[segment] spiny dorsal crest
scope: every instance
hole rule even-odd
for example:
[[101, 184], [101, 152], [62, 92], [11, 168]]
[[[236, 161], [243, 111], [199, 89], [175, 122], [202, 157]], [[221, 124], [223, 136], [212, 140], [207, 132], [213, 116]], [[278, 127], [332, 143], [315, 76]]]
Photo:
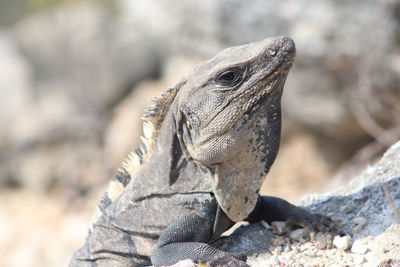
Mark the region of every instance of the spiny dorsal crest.
[[156, 97], [151, 101], [151, 105], [145, 109], [142, 117], [143, 123], [143, 136], [140, 137], [141, 141], [140, 149], [135, 149], [128, 154], [127, 158], [123, 161], [114, 178], [109, 184], [102, 198], [92, 219], [93, 223], [97, 221], [109, 205], [120, 196], [130, 181], [132, 176], [137, 170], [151, 150], [154, 143], [158, 135], [162, 123], [169, 109], [169, 108], [181, 86], [186, 82], [182, 81], [173, 88], [168, 89], [163, 92], [160, 97]]

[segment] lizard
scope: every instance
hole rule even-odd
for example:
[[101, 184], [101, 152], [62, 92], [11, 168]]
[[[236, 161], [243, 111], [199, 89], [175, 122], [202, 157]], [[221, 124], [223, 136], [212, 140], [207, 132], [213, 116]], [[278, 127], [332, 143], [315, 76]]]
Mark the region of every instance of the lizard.
[[211, 243], [238, 221], [256, 222], [282, 220], [327, 232], [332, 222], [328, 217], [311, 213], [280, 198], [260, 195], [259, 190], [277, 155], [280, 143], [281, 121], [281, 98], [285, 81], [294, 61], [296, 51], [294, 42], [290, 37], [280, 36], [225, 49], [212, 58], [197, 65], [173, 88], [167, 90], [144, 111], [142, 146], [130, 153], [111, 182], [98, 207], [99, 214], [93, 223], [83, 247], [76, 251], [70, 263], [70, 267], [103, 266], [142, 266], [152, 264], [156, 266], [172, 265], [182, 260], [189, 259], [196, 263], [203, 263], [213, 266], [247, 266], [245, 255], [230, 253], [214, 248]]

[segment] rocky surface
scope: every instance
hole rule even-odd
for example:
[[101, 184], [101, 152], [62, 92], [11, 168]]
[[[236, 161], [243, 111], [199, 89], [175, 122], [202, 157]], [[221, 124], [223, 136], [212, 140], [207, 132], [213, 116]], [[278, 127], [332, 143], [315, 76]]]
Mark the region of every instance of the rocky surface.
[[369, 167], [347, 185], [334, 192], [306, 197], [303, 202], [310, 211], [330, 216], [346, 232], [345, 236], [331, 236], [325, 233], [308, 233], [303, 229], [287, 229], [284, 222], [273, 222], [269, 228], [259, 224], [239, 227], [231, 236], [224, 238], [216, 243], [223, 249], [234, 252], [244, 251], [250, 256], [248, 262], [252, 266], [400, 266], [400, 141], [389, 149], [378, 163]]

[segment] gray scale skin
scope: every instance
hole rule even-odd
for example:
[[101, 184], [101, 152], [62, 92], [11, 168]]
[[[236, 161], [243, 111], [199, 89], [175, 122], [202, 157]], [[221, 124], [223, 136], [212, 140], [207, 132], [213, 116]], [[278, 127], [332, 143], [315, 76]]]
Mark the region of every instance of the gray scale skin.
[[251, 222], [281, 220], [287, 220], [293, 223], [326, 231], [331, 221], [325, 217], [314, 215], [279, 198], [260, 196], [258, 192], [262, 182], [274, 161], [279, 148], [281, 121], [280, 101], [285, 80], [295, 58], [295, 44], [289, 37], [275, 37], [244, 45], [226, 49], [213, 58], [196, 66], [188, 76], [181, 82], [160, 126], [152, 147], [143, 158], [142, 163], [135, 173], [124, 173], [130, 180], [122, 194], [105, 208], [101, 217], [95, 222], [83, 247], [74, 254], [70, 267], [81, 266], [143, 266], [152, 264], [156, 266], [171, 265], [181, 260], [190, 259], [198, 263], [206, 263], [212, 266], [247, 266], [244, 255], [234, 255], [214, 248], [209, 244], [238, 221], [245, 220]]

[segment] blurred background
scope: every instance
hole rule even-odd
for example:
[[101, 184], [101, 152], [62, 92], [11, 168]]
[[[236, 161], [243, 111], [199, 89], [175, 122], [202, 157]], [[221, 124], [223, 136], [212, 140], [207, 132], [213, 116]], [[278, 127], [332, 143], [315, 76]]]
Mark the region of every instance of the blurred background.
[[127, 153], [138, 144], [138, 137], [141, 132], [140, 114], [152, 97], [173, 86], [197, 63], [214, 55], [225, 47], [253, 41], [274, 35], [290, 35], [297, 44], [297, 57], [295, 65], [288, 78], [283, 98], [284, 122], [281, 150], [262, 191], [296, 202], [305, 194], [334, 190], [380, 156], [385, 149], [400, 138], [400, 2], [395, 0], [341, 0], [213, 0], [193, 1], [171, 0], [0, 0], [0, 266], [67, 266], [73, 251], [83, 244], [92, 213], [106, 185]]

